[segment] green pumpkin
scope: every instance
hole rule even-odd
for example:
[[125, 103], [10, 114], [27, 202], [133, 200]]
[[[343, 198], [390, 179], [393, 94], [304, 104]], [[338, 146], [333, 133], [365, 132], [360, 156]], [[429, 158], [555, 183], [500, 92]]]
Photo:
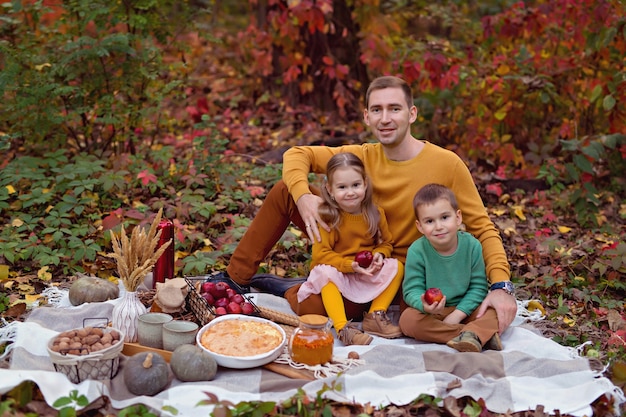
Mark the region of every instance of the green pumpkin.
[[177, 379], [184, 382], [201, 381], [209, 381], [213, 379], [217, 372], [217, 364], [215, 360], [209, 353], [194, 345], [189, 344], [185, 344], [179, 346], [174, 350], [170, 359], [170, 365], [173, 372]]
[[123, 379], [129, 391], [136, 395], [143, 395], [152, 396], [157, 394], [163, 390], [169, 383], [169, 368], [168, 364], [160, 354], [151, 352], [141, 352], [130, 357], [124, 366]]

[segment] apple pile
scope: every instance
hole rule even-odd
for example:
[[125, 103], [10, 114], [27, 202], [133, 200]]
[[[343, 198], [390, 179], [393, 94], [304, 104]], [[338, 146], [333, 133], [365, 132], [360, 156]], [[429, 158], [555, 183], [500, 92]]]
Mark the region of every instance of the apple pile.
[[240, 294], [224, 282], [214, 282], [209, 281], [202, 283], [200, 289], [200, 294], [215, 311], [216, 316], [220, 316], [228, 314], [243, 314], [250, 315], [255, 312], [254, 306]]

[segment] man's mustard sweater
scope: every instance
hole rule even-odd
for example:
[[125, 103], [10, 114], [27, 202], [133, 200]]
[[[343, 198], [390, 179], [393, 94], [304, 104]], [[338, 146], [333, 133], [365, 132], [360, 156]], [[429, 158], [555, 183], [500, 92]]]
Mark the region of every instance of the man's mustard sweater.
[[451, 189], [455, 194], [461, 209], [466, 230], [477, 238], [482, 245], [488, 279], [492, 283], [511, 279], [509, 265], [499, 232], [489, 217], [468, 168], [458, 155], [424, 140], [425, 147], [415, 158], [405, 161], [392, 161], [385, 156], [382, 145], [370, 143], [337, 147], [309, 146], [293, 147], [284, 154], [283, 163], [283, 179], [296, 203], [303, 194], [310, 193], [308, 178], [309, 172], [324, 173], [328, 160], [337, 152], [352, 152], [362, 159], [373, 186], [374, 202], [384, 210], [394, 243], [394, 249], [391, 256], [405, 263], [409, 246], [421, 235], [415, 226], [415, 217], [412, 204], [415, 193], [423, 186], [429, 183], [439, 183]]

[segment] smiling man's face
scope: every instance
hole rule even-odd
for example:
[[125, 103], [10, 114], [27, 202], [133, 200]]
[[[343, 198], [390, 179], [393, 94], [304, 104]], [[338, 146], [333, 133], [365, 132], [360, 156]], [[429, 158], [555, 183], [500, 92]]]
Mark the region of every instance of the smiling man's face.
[[398, 87], [389, 87], [387, 88], [371, 91], [368, 107], [364, 112], [364, 120], [366, 125], [369, 126], [373, 134], [382, 145], [392, 147], [401, 143], [406, 139], [411, 139], [410, 126], [416, 119], [417, 113], [416, 106], [408, 107], [405, 96], [402, 89]]

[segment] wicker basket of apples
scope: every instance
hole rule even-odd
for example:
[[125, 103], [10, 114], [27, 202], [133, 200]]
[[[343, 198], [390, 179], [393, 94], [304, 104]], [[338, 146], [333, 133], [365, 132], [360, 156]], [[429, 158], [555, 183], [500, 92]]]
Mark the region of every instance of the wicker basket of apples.
[[190, 289], [187, 298], [187, 307], [195, 316], [198, 322], [202, 325], [206, 324], [216, 317], [231, 314], [241, 314], [253, 316], [261, 316], [260, 310], [246, 294], [244, 290], [235, 283], [228, 283], [214, 278], [210, 275], [206, 276], [186, 277], [185, 279]]

